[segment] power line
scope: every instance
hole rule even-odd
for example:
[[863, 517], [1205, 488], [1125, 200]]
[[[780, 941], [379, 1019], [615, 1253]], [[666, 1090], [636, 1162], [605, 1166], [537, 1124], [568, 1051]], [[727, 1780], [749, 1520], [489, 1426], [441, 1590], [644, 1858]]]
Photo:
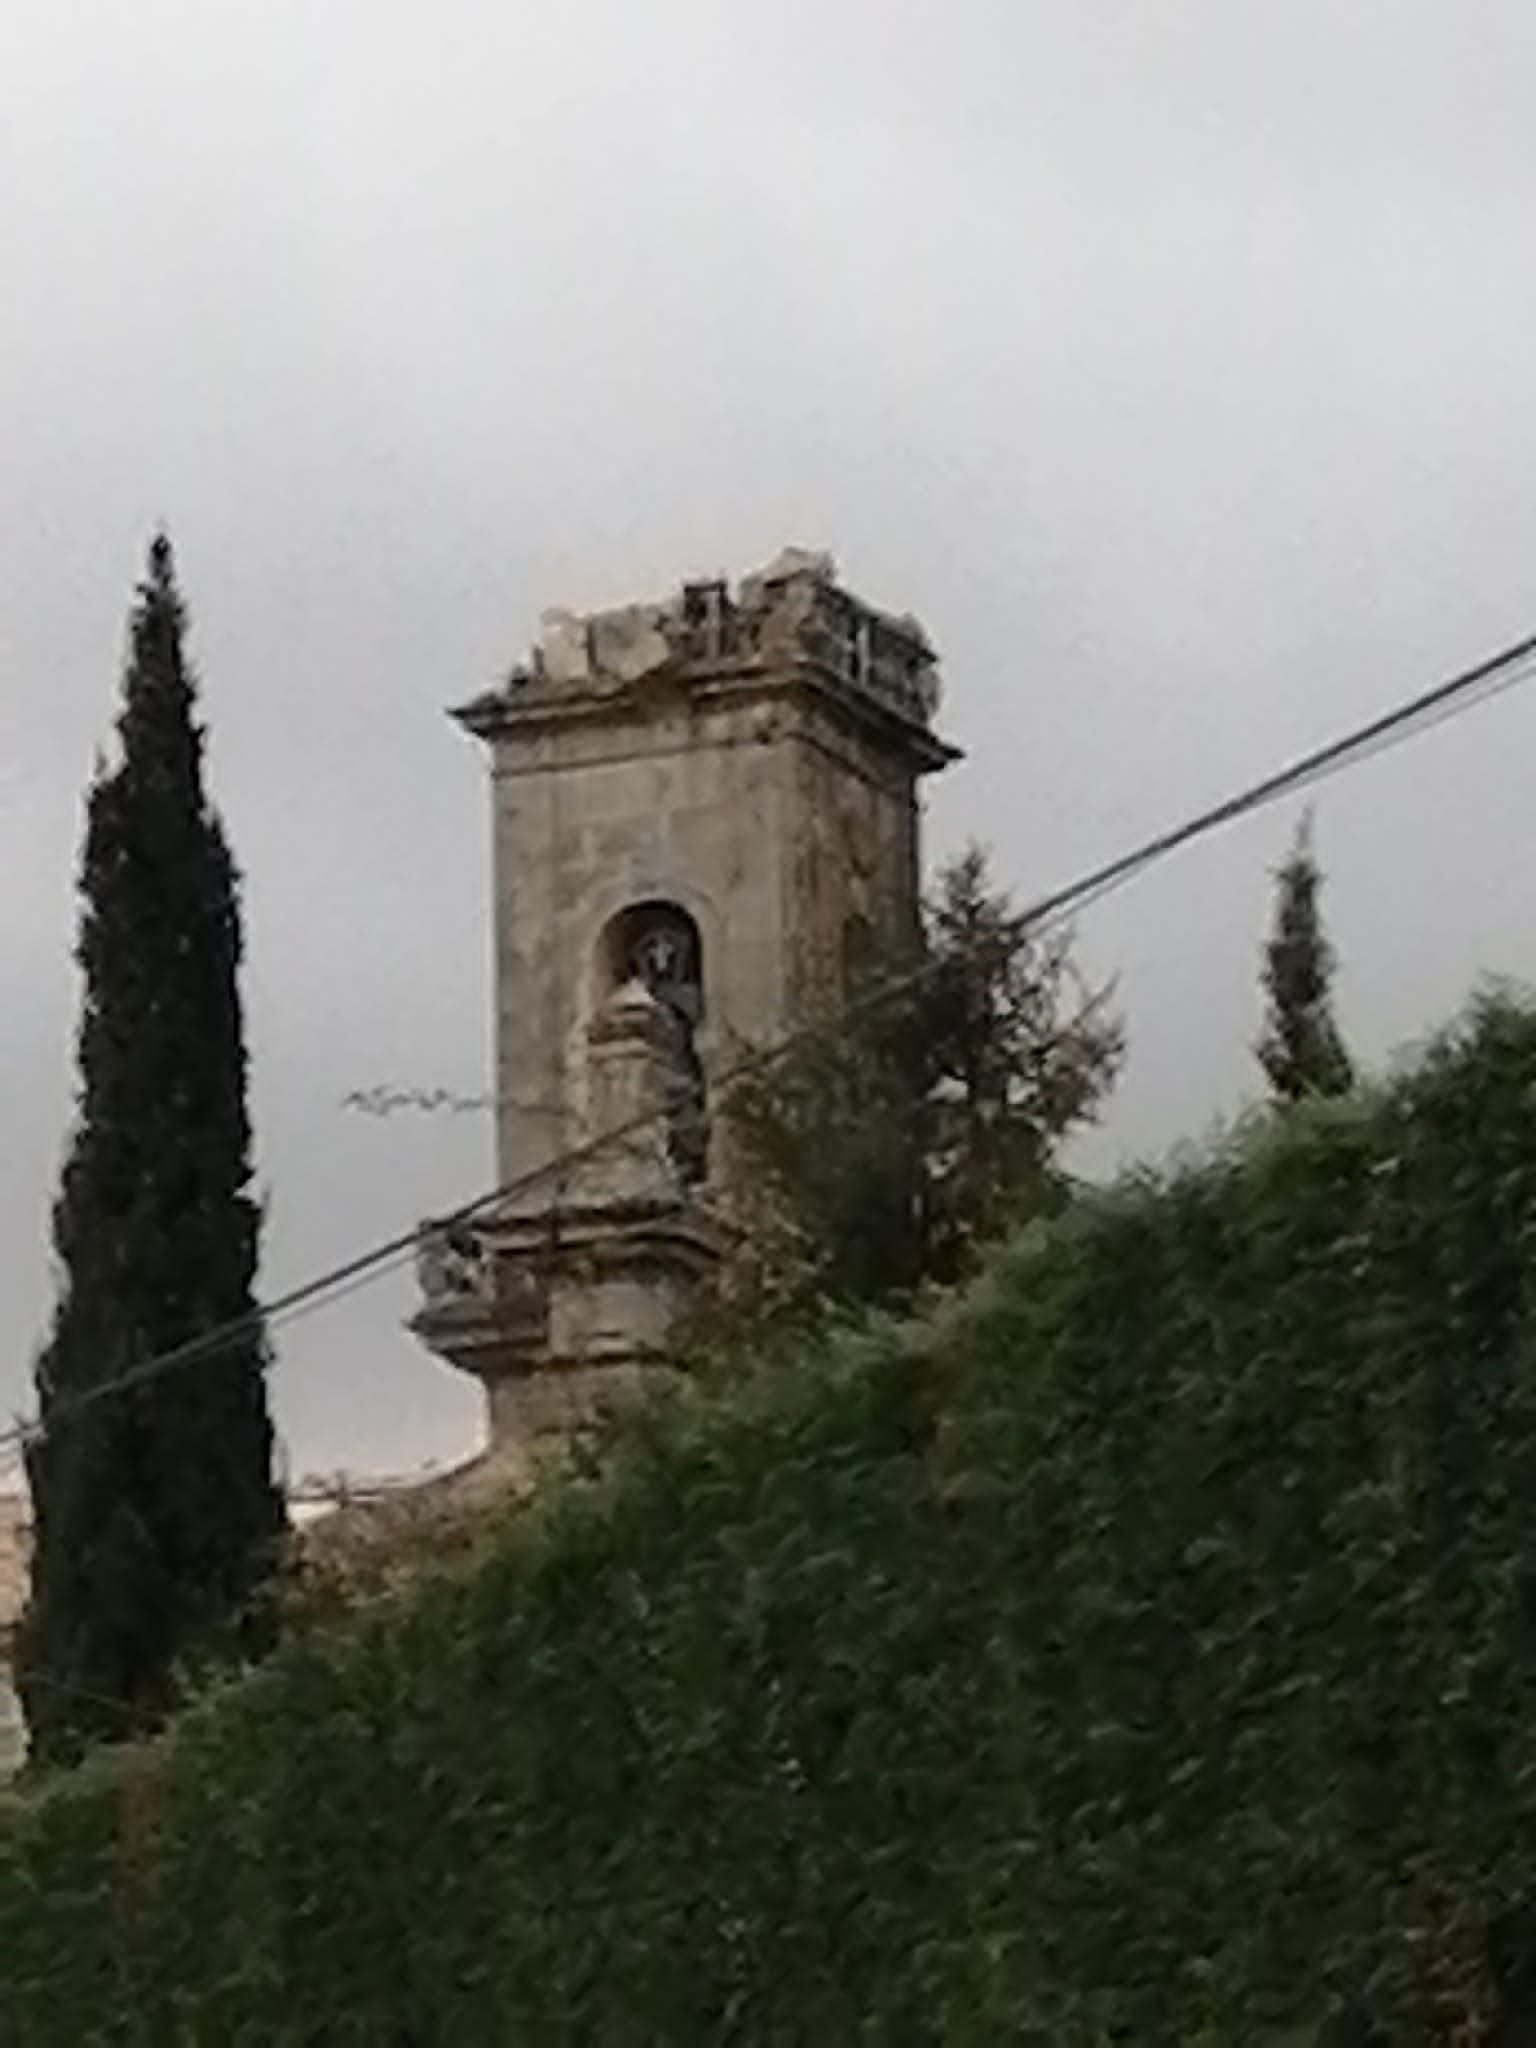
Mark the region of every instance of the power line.
[[1063, 906], [1080, 909], [1153, 863], [1216, 829], [1310, 787], [1437, 726], [1529, 679], [1536, 652], [1536, 635], [1532, 635], [1294, 761], [1286, 767], [1150, 839], [1061, 890], [1029, 906], [1015, 922], [1015, 929], [1025, 929], [1042, 915]]
[[[1534, 633], [1321, 746], [1035, 901], [1010, 920], [1013, 934], [1040, 933], [1125, 885], [1156, 863], [1207, 835], [1363, 762], [1529, 679], [1536, 656]], [[18, 1423], [0, 1435], [0, 1449], [20, 1448], [109, 1395], [126, 1394], [247, 1338], [265, 1334], [325, 1305], [413, 1256], [426, 1230], [446, 1230], [470, 1224], [493, 1207], [558, 1184], [610, 1148], [654, 1125], [666, 1112], [652, 1110], [613, 1126], [531, 1170], [497, 1185], [446, 1216], [401, 1232], [267, 1303], [80, 1392], [56, 1406], [46, 1419]], [[885, 981], [833, 1015], [793, 1030], [769, 1047], [753, 1050], [714, 1077], [717, 1098], [815, 1039], [842, 1031], [855, 1019], [918, 987], [940, 964], [930, 960]]]

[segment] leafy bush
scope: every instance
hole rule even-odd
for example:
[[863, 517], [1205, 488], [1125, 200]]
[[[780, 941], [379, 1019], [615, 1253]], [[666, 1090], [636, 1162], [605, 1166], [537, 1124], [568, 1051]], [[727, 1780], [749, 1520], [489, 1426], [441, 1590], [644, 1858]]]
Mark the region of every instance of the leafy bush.
[[294, 1642], [266, 1668], [185, 1715], [168, 1738], [12, 1797], [0, 1822], [0, 2038], [12, 2043], [830, 2042], [1249, 2043], [1347, 2014], [1388, 2041], [1536, 2039], [1511, 1967], [1536, 1904], [1536, 1016], [1490, 1001], [1394, 1086], [1266, 1121], [1214, 1162], [1127, 1185], [1017, 1242], [965, 1301], [924, 1329], [883, 1328], [635, 1427], [613, 1471], [488, 1526], [483, 1549], [343, 1628]]

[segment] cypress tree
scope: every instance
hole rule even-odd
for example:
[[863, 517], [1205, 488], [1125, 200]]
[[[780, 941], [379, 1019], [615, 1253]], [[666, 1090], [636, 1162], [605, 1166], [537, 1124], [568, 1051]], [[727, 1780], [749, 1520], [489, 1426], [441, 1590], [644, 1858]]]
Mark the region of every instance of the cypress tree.
[[1324, 932], [1320, 904], [1322, 877], [1313, 849], [1311, 812], [1301, 819], [1290, 854], [1277, 874], [1274, 924], [1265, 949], [1263, 978], [1267, 999], [1267, 1020], [1256, 1051], [1277, 1100], [1290, 1103], [1312, 1096], [1346, 1094], [1353, 1084], [1353, 1068], [1332, 1011], [1331, 991], [1336, 960]]
[[20, 1634], [18, 1678], [37, 1759], [67, 1762], [95, 1740], [151, 1727], [169, 1705], [182, 1661], [251, 1637], [284, 1520], [265, 1391], [266, 1339], [258, 1324], [189, 1363], [114, 1392], [106, 1384], [252, 1310], [260, 1217], [253, 1195], [238, 968], [242, 948], [236, 878], [220, 822], [205, 793], [195, 680], [183, 654], [184, 615], [167, 538], [155, 538], [133, 615], [116, 765], [98, 765], [88, 797], [81, 877], [83, 908], [78, 954], [84, 977], [78, 1113], [52, 1218], [61, 1292], [36, 1374], [40, 1429], [27, 1454], [35, 1524], [32, 1593]]

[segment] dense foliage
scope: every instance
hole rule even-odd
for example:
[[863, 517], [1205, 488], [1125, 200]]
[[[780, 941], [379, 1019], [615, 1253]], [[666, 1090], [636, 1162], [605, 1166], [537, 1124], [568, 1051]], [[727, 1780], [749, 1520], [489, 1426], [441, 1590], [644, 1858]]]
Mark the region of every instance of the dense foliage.
[[1321, 908], [1322, 874], [1314, 852], [1311, 814], [1304, 814], [1291, 850], [1276, 878], [1274, 925], [1264, 951], [1265, 1025], [1257, 1053], [1274, 1095], [1282, 1102], [1294, 1102], [1312, 1096], [1345, 1094], [1353, 1084], [1353, 1069], [1333, 1010], [1331, 990], [1337, 963], [1324, 929]]
[[337, 1631], [294, 1642], [254, 1678], [187, 1715], [161, 1745], [97, 1762], [0, 1809], [0, 2037], [26, 2048], [83, 2042], [1024, 2042], [1052, 2048], [1318, 2040], [1471, 2043], [1536, 2039], [1518, 1984], [1536, 1897], [1536, 1015], [1490, 1002], [1399, 1084], [1267, 1121], [1217, 1161], [1123, 1188], [1021, 1238], [941, 1325], [873, 1331], [793, 1370], [750, 1376], [633, 1435], [615, 1471], [488, 1530], [483, 1555]]
[[985, 857], [973, 848], [940, 871], [912, 951], [852, 963], [849, 1011], [731, 1094], [725, 1112], [745, 1194], [744, 1291], [751, 1313], [812, 1302], [891, 1303], [928, 1281], [952, 1285], [1010, 1225], [1057, 1207], [1062, 1187], [1057, 1157], [1070, 1132], [1093, 1118], [1118, 1073], [1125, 1042], [1106, 990], [1086, 989], [1075, 970], [1069, 933], [1027, 928], [989, 880]]
[[253, 1202], [238, 973], [240, 934], [233, 863], [205, 793], [194, 685], [183, 655], [183, 618], [168, 543], [156, 540], [133, 619], [116, 766], [100, 771], [90, 792], [81, 881], [84, 906], [79, 954], [84, 973], [79, 1115], [53, 1219], [62, 1293], [36, 1376], [42, 1433], [27, 1457], [36, 1528], [31, 1601], [21, 1630], [19, 1675], [36, 1755], [66, 1759], [97, 1737], [152, 1723], [171, 1697], [175, 1664], [231, 1628], [270, 1563], [283, 1514], [274, 1482], [260, 1329], [175, 1373], [93, 1401], [92, 1390], [251, 1310], [259, 1215]]

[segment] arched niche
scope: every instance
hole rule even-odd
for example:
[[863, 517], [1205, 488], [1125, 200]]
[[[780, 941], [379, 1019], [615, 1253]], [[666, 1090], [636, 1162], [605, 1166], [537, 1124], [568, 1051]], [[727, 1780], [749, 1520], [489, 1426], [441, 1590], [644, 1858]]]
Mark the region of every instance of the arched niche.
[[703, 944], [694, 916], [679, 904], [663, 898], [649, 898], [626, 905], [609, 918], [600, 935], [598, 949], [598, 989], [600, 1001], [628, 982], [639, 980], [657, 999], [687, 1015], [695, 1030], [704, 1018]]
[[623, 986], [639, 981], [657, 1002], [668, 1028], [669, 1078], [669, 1149], [680, 1179], [688, 1186], [705, 1180], [708, 1168], [708, 1122], [706, 1081], [697, 1039], [705, 1018], [704, 944], [696, 921], [684, 907], [664, 898], [648, 898], [623, 906], [608, 919], [598, 938], [595, 982], [600, 1003]]

